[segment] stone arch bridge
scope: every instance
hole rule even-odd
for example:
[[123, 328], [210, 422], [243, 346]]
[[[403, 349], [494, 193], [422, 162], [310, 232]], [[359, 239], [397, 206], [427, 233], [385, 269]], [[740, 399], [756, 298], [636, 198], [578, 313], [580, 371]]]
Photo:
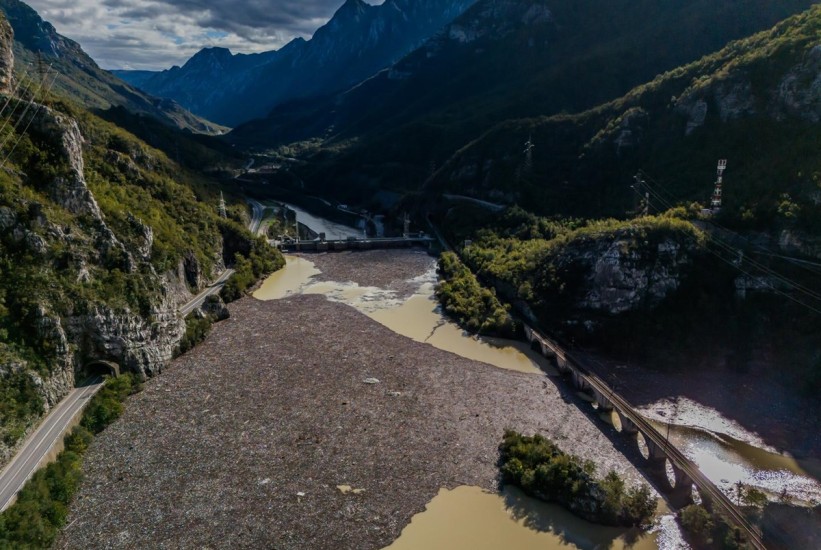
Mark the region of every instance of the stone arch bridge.
[[672, 469], [673, 477], [668, 488], [672, 492], [690, 497], [695, 487], [705, 505], [710, 508], [717, 508], [745, 535], [750, 546], [757, 550], [765, 550], [761, 532], [746, 519], [739, 508], [699, 470], [698, 466], [690, 460], [622, 397], [600, 378], [576, 361], [554, 341], [525, 324], [525, 336], [532, 347], [551, 360], [560, 373], [566, 377], [578, 391], [587, 393], [602, 411], [614, 411], [619, 417], [622, 433], [646, 444], [648, 466], [651, 471], [664, 471], [669, 463]]

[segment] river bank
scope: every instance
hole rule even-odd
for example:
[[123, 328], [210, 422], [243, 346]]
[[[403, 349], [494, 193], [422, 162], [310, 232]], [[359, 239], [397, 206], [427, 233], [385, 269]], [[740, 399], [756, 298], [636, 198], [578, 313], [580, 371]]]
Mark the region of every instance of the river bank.
[[[642, 478], [622, 453], [632, 453], [624, 441], [609, 438], [544, 375], [521, 373], [470, 360], [399, 335], [351, 307], [320, 296], [295, 295], [266, 303], [248, 297], [230, 306], [231, 318], [217, 325], [204, 343], [176, 361], [131, 401], [123, 418], [99, 437], [89, 451], [85, 471], [87, 476], [59, 546], [71, 547], [198, 547], [202, 546], [304, 548], [381, 548], [387, 546], [441, 489], [468, 485], [495, 491], [498, 485], [497, 448], [505, 428], [551, 436], [569, 452], [598, 463], [602, 474], [613, 468], [635, 484]], [[356, 280], [384, 287], [400, 287], [418, 274], [417, 257], [407, 264], [376, 252], [324, 258], [339, 263], [337, 275], [331, 264], [322, 264], [323, 274], [332, 279]], [[365, 490], [343, 494], [338, 485]], [[360, 274], [341, 277], [344, 268]], [[372, 377], [380, 383], [365, 384]]]

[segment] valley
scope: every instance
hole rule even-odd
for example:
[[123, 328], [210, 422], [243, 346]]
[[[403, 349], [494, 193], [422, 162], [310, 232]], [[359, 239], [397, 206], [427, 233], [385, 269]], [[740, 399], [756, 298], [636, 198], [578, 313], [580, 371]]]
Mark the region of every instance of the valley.
[[0, 472], [0, 550], [50, 548], [528, 549], [791, 550], [821, 548], [821, 197], [821, 5], [813, 0], [417, 0], [288, 2], [114, 2], [67, 7], [56, 0], [0, 0]]

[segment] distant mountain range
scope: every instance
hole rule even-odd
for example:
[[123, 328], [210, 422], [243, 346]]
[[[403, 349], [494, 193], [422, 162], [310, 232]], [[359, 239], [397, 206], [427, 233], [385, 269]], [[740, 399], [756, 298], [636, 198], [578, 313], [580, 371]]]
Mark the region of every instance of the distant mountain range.
[[[269, 117], [243, 124], [228, 136], [239, 144], [273, 147], [298, 141], [322, 142], [299, 176], [322, 193], [327, 185], [353, 202], [365, 189], [390, 188], [400, 191], [416, 189], [430, 176], [431, 167], [443, 165], [455, 152], [494, 126], [510, 119], [579, 113], [615, 99], [655, 77], [724, 47], [729, 42], [759, 32], [814, 4], [812, 0], [788, 0], [776, 3], [763, 0], [741, 0], [732, 2], [653, 0], [480, 0], [399, 62], [341, 93], [323, 100], [306, 100], [280, 105]], [[562, 143], [540, 143], [540, 153], [549, 156]]]
[[434, 33], [473, 4], [474, 0], [388, 0], [377, 6], [367, 4], [361, 0], [347, 0], [327, 24], [317, 30], [310, 40], [296, 39], [280, 50], [251, 55], [233, 54], [223, 48], [208, 48], [199, 52], [183, 66], [156, 73], [141, 71], [113, 71], [117, 75], [153, 95], [172, 99], [201, 116], [232, 126], [252, 119], [266, 116], [272, 108], [290, 100], [325, 96], [342, 91], [388, 66], [419, 46]]
[[6, 16], [14, 31], [14, 55], [18, 75], [36, 76], [41, 66], [46, 67], [50, 66], [61, 74], [55, 83], [55, 90], [73, 99], [83, 106], [93, 110], [104, 110], [118, 106], [123, 107], [136, 114], [147, 115], [177, 127], [200, 133], [222, 133], [225, 129], [191, 113], [172, 100], [155, 98], [135, 88], [98, 66], [82, 49], [79, 44], [59, 34], [49, 22], [45, 21], [28, 5], [17, 0], [0, 0], [0, 9]]
[[[693, 63], [673, 69], [617, 99], [581, 113], [506, 120], [479, 136], [450, 158], [428, 182], [429, 190], [460, 192], [504, 202], [525, 205], [542, 212], [581, 215], [622, 215], [639, 201], [631, 185], [638, 170], [646, 172], [641, 192], [650, 192], [651, 212], [663, 211], [675, 204], [709, 203], [718, 159], [728, 159], [720, 221], [741, 230], [782, 232], [782, 246], [810, 255], [821, 256], [821, 249], [797, 235], [821, 235], [821, 156], [817, 145], [821, 111], [821, 6], [817, 5], [763, 32], [736, 42]], [[529, 139], [535, 144], [529, 169], [525, 169], [524, 143]]]

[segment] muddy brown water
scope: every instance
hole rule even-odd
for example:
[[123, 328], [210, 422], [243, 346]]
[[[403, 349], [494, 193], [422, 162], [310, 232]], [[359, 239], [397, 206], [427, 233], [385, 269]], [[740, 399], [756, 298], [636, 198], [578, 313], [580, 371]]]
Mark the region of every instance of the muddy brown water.
[[311, 282], [312, 277], [321, 273], [309, 259], [295, 256], [286, 256], [287, 267], [274, 274], [254, 293], [254, 297], [261, 300], [274, 300], [301, 293], [326, 295], [330, 299], [346, 303], [358, 309], [381, 324], [399, 334], [470, 359], [481, 361], [502, 368], [526, 373], [539, 374], [552, 370], [546, 359], [530, 349], [525, 343], [509, 340], [472, 337], [442, 315], [433, 296], [435, 273], [420, 274], [418, 292], [406, 300], [397, 299], [392, 292], [373, 287], [364, 287], [351, 283], [329, 282]]
[[620, 550], [629, 548], [633, 550], [651, 550], [660, 547], [655, 533], [640, 533], [592, 524], [575, 516], [559, 506], [535, 501], [527, 497], [518, 489], [510, 487], [504, 489], [501, 494], [488, 492], [476, 487], [459, 487], [453, 490], [443, 489], [428, 505], [425, 511], [415, 516], [396, 541], [385, 550], [497, 550], [506, 548], [520, 550], [565, 550], [575, 548]]
[[[661, 507], [653, 533], [637, 538], [624, 531], [591, 524], [579, 519], [560, 507], [539, 502], [509, 488], [500, 494], [488, 493], [474, 487], [461, 487], [451, 491], [443, 490], [406, 528], [390, 550], [445, 548], [449, 549], [544, 548], [636, 548], [686, 548], [670, 513]], [[297, 294], [321, 294], [332, 300], [348, 304], [397, 333], [455, 354], [503, 368], [537, 375], [556, 374], [545, 359], [522, 342], [472, 337], [442, 315], [433, 296], [436, 277], [433, 269], [417, 277], [418, 288], [410, 298], [398, 297], [393, 291], [346, 282], [317, 282], [312, 279], [321, 272], [310, 260], [303, 257], [288, 256], [286, 268], [271, 276], [253, 296], [261, 300], [274, 300]], [[797, 461], [759, 443], [756, 436], [717, 414], [691, 401], [684, 410], [668, 421], [663, 410], [667, 404], [650, 405], [645, 412], [664, 434], [670, 425], [669, 436], [718, 486], [730, 493], [737, 481], [764, 490], [774, 501], [785, 488], [797, 503], [810, 504], [821, 500], [821, 485], [817, 480], [821, 465], [818, 461]]]

